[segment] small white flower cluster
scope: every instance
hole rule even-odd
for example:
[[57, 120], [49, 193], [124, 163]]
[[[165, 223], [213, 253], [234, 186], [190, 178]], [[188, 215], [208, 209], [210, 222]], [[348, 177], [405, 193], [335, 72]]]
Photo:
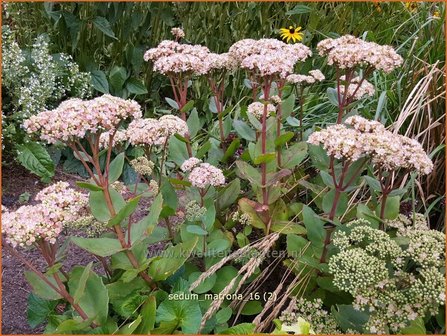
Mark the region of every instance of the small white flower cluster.
[[182, 29], [178, 27], [175, 27], [171, 29], [171, 33], [176, 39], [177, 40], [178, 40], [185, 37], [185, 33], [184, 33], [183, 29]]
[[24, 121], [23, 125], [28, 133], [40, 133], [41, 139], [50, 143], [55, 143], [59, 141], [65, 142], [84, 137], [87, 133], [95, 133], [115, 129], [121, 121], [130, 118], [141, 118], [141, 109], [139, 104], [132, 100], [126, 100], [109, 95], [104, 95], [93, 99], [85, 101], [77, 98], [67, 100], [61, 103], [56, 109], [48, 111], [44, 111]]
[[[375, 92], [375, 89], [373, 85], [364, 78], [363, 82], [359, 76], [353, 78], [347, 86], [347, 98], [351, 100], [359, 100], [366, 96], [373, 96]], [[345, 95], [345, 85], [340, 85], [340, 95], [343, 96]], [[340, 79], [341, 81], [345, 81], [345, 76], [341, 76]]]
[[414, 219], [406, 216], [402, 214], [399, 214], [398, 217], [392, 220], [385, 220], [386, 228], [392, 228], [397, 229], [396, 236], [405, 236], [409, 234], [413, 231], [424, 230], [429, 230], [426, 220], [424, 215], [419, 213], [414, 214]]
[[40, 240], [44, 240], [54, 244], [58, 236], [66, 224], [76, 220], [83, 214], [88, 202], [88, 196], [69, 187], [68, 183], [64, 182], [59, 182], [44, 189], [36, 195], [36, 200], [40, 201], [40, 204], [23, 206], [12, 212], [6, 212], [2, 214], [2, 231], [6, 237], [6, 241], [14, 247], [19, 246], [23, 247], [30, 246], [34, 243]]
[[87, 237], [97, 237], [103, 233], [107, 231], [107, 223], [98, 221], [93, 215], [88, 215], [78, 219], [74, 221], [69, 224], [69, 229], [76, 230], [80, 230], [86, 233]]
[[194, 157], [191, 157], [183, 162], [180, 168], [183, 172], [189, 172], [195, 167], [202, 163], [202, 160], [199, 159]]
[[362, 157], [371, 157], [373, 164], [389, 171], [396, 170], [402, 168], [419, 172], [421, 174], [429, 174], [433, 168], [433, 164], [431, 160], [425, 152], [421, 144], [417, 141], [401, 135], [392, 133], [384, 128], [386, 127], [375, 121], [370, 121], [359, 116], [346, 118], [345, 125], [339, 124], [330, 126], [325, 129], [313, 133], [309, 136], [308, 143], [315, 145], [322, 145], [327, 152], [329, 156], [333, 156], [337, 159], [343, 159], [355, 161]]
[[207, 64], [207, 73], [213, 73], [217, 72], [228, 71], [232, 72], [236, 70], [238, 64], [235, 58], [228, 53], [216, 54], [218, 53], [209, 53], [205, 61], [206, 66]]
[[133, 120], [129, 125], [127, 129], [127, 137], [132, 145], [145, 145], [150, 146], [152, 145], [163, 146], [172, 135], [178, 134], [184, 137], [188, 134], [188, 126], [182, 119], [172, 115], [165, 115], [158, 119], [148, 118], [142, 118]]
[[398, 67], [402, 65], [403, 61], [402, 57], [390, 46], [384, 45], [384, 46], [371, 42], [367, 42], [350, 35], [346, 35], [339, 38], [333, 39], [329, 38], [321, 41], [316, 45], [319, 52], [320, 56], [327, 56], [329, 65], [335, 65], [341, 69], [352, 68], [359, 66], [364, 66], [369, 67], [389, 73]]
[[347, 224], [345, 230], [336, 232], [333, 240], [334, 244], [340, 251], [329, 259], [329, 271], [334, 277], [334, 285], [340, 289], [349, 292], [354, 298], [353, 307], [358, 310], [368, 310], [371, 314], [366, 327], [369, 333], [384, 333], [388, 330], [396, 332], [405, 327], [412, 321], [427, 314], [436, 315], [440, 305], [444, 304], [445, 283], [442, 269], [445, 264], [444, 235], [440, 232], [427, 229], [421, 230], [417, 229], [405, 230], [405, 244], [400, 245], [386, 233], [380, 230], [371, 228], [369, 222], [359, 219]]
[[110, 184], [110, 188], [111, 187], [116, 191], [121, 194], [125, 194], [129, 192], [129, 190], [127, 186], [121, 181], [117, 180]]
[[70, 56], [62, 53], [58, 58], [52, 56], [46, 38], [42, 35], [36, 38], [30, 50], [29, 61], [25, 56], [19, 45], [15, 40], [15, 36], [8, 27], [2, 30], [2, 83], [8, 90], [8, 94], [12, 95], [16, 110], [14, 112], [19, 118], [28, 117], [45, 109], [50, 104], [68, 95], [83, 98], [90, 96], [92, 91], [91, 77], [89, 73], [80, 72], [79, 67]]
[[139, 174], [143, 176], [149, 176], [153, 173], [154, 163], [148, 159], [144, 156], [142, 156], [137, 158], [130, 161], [130, 164], [133, 169]]
[[274, 39], [262, 39], [258, 40], [248, 39], [244, 39], [235, 43], [230, 47], [229, 52], [239, 63], [241, 68], [247, 70], [260, 77], [271, 76], [285, 78], [293, 72], [294, 67], [297, 62], [302, 62], [312, 55], [310, 49], [306, 46], [300, 43], [292, 44], [287, 44], [281, 41]]
[[293, 84], [314, 84], [312, 83], [323, 81], [325, 78], [324, 74], [319, 70], [311, 70], [310, 72], [309, 70], [309, 75], [293, 74], [289, 75], [286, 79], [288, 83]]
[[185, 206], [186, 218], [189, 222], [201, 221], [206, 212], [207, 211], [205, 207], [201, 207], [195, 200], [192, 200]]
[[249, 105], [248, 104], [247, 113], [253, 115], [256, 119], [261, 120], [263, 117], [264, 111], [266, 107], [267, 109], [267, 117], [271, 114], [276, 112], [276, 107], [272, 104], [264, 104], [260, 102], [254, 102]]
[[270, 102], [275, 105], [278, 105], [282, 103], [282, 100], [280, 96], [276, 95], [272, 95], [271, 97], [270, 95]]
[[221, 186], [225, 184], [225, 177], [220, 169], [208, 163], [201, 163], [193, 168], [189, 174], [188, 179], [194, 187], [201, 188], [205, 188], [209, 186]]
[[280, 315], [279, 320], [284, 324], [290, 326], [296, 324], [300, 318], [310, 323], [311, 327], [315, 334], [330, 335], [341, 334], [334, 316], [323, 308], [323, 303], [321, 299], [316, 299], [312, 301], [309, 301], [303, 298], [295, 299], [292, 311], [285, 311]]

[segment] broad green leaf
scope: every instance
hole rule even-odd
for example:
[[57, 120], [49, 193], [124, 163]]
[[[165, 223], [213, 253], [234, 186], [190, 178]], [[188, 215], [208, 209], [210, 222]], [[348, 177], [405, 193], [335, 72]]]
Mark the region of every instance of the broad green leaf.
[[[25, 277], [32, 288], [34, 293], [41, 298], [49, 300], [55, 300], [60, 299], [63, 297], [51, 287], [37, 275], [33, 272], [29, 271], [24, 271]], [[58, 287], [56, 281], [53, 277], [49, 277], [45, 275], [49, 282], [53, 284], [57, 289]]]
[[92, 84], [94, 88], [98, 91], [102, 93], [107, 94], [109, 93], [109, 85], [106, 76], [104, 72], [100, 70], [92, 70], [91, 73]]
[[141, 315], [138, 315], [137, 319], [131, 322], [126, 324], [119, 329], [117, 333], [118, 334], [124, 335], [128, 335], [133, 334], [140, 324], [142, 320], [142, 319]]
[[280, 135], [280, 136], [276, 138], [274, 142], [276, 147], [278, 148], [282, 146], [293, 138], [294, 134], [293, 132], [287, 132]]
[[[214, 286], [216, 282], [217, 278], [216, 274], [213, 274], [207, 278], [198, 286], [192, 291], [199, 294], [205, 293], [211, 290]], [[194, 272], [189, 275], [188, 281], [191, 284], [197, 280], [202, 273], [200, 272]]]
[[237, 149], [240, 147], [240, 139], [237, 138], [233, 140], [226, 150], [222, 159], [223, 162], [227, 162], [229, 158], [232, 158]]
[[223, 308], [216, 313], [216, 320], [217, 324], [222, 324], [227, 322], [231, 317], [233, 313], [231, 307], [227, 307]]
[[279, 222], [275, 222], [275, 223], [271, 225], [270, 230], [273, 232], [278, 232], [282, 234], [292, 234], [290, 233], [296, 234], [303, 235], [307, 233], [307, 231], [303, 226], [293, 222], [285, 221], [281, 221]]
[[[188, 101], [181, 109], [181, 112], [187, 113], [191, 111], [194, 107], [194, 102], [195, 104], [194, 100], [192, 100]], [[197, 113], [197, 110], [196, 111]]]
[[288, 255], [294, 258], [298, 258], [303, 252], [303, 251], [310, 242], [304, 238], [300, 236], [293, 234], [288, 234], [287, 237], [287, 249]]
[[109, 75], [109, 83], [115, 92], [120, 92], [123, 88], [124, 84], [128, 78], [126, 69], [123, 67], [115, 66], [110, 70]]
[[346, 331], [347, 329], [354, 330], [360, 333], [364, 333], [363, 327], [369, 318], [369, 314], [364, 311], [355, 310], [351, 305], [335, 305], [331, 307], [331, 312], [332, 314], [343, 331]]
[[130, 199], [123, 208], [121, 208], [117, 214], [111, 219], [109, 221], [107, 226], [112, 227], [116, 225], [120, 225], [120, 224], [124, 219], [128, 217], [134, 212], [138, 205], [141, 196], [137, 196], [137, 197]]
[[244, 305], [241, 311], [241, 315], [255, 315], [261, 312], [263, 308], [263, 307], [260, 301], [255, 301], [257, 300], [253, 301], [247, 301]]
[[293, 112], [296, 98], [294, 94], [292, 94], [284, 100], [283, 101], [281, 107], [282, 105], [282, 115], [283, 119], [287, 119]]
[[193, 234], [201, 236], [205, 236], [209, 233], [207, 231], [202, 228], [198, 225], [187, 225], [186, 227], [186, 231]]
[[[384, 219], [388, 219], [390, 220], [394, 219], [398, 216], [400, 208], [400, 196], [392, 196], [394, 197], [389, 197], [386, 199], [386, 203], [384, 213]], [[382, 204], [380, 203], [379, 203], [376, 209], [376, 215], [380, 217], [381, 208]]]
[[238, 178], [234, 178], [224, 189], [220, 190], [216, 201], [216, 206], [219, 211], [220, 211], [224, 210], [230, 206], [237, 200], [240, 195], [240, 181]]
[[241, 198], [238, 202], [241, 212], [249, 216], [251, 225], [257, 228], [265, 230], [265, 224], [259, 215], [256, 211], [254, 207], [255, 206], [255, 202], [250, 200], [246, 198]]
[[314, 246], [322, 246], [324, 242], [325, 233], [324, 224], [317, 216], [311, 208], [306, 205], [303, 208], [303, 221], [307, 231], [307, 236]]
[[51, 157], [47, 151], [43, 146], [36, 142], [30, 142], [22, 144], [16, 146], [18, 153], [17, 158], [24, 167], [33, 173], [42, 178], [47, 179], [51, 178], [54, 174], [55, 167], [53, 161]]
[[227, 329], [220, 332], [220, 334], [227, 335], [227, 334], [234, 335], [251, 335], [255, 333], [255, 325], [251, 323], [242, 323]]
[[147, 235], [150, 235], [158, 223], [159, 219], [163, 206], [163, 197], [160, 192], [155, 198], [149, 209], [148, 215], [138, 222], [133, 224], [131, 228], [131, 238], [132, 244], [139, 240], [143, 238]]
[[255, 132], [248, 124], [241, 120], [234, 120], [233, 125], [234, 128], [240, 137], [246, 140], [250, 141], [254, 141], [256, 140], [256, 136]]
[[[231, 280], [237, 276], [238, 276], [238, 271], [235, 267], [231, 266], [224, 266], [216, 272], [216, 276], [217, 276], [216, 282], [212, 289], [211, 288], [212, 293], [219, 293], [229, 284]], [[237, 281], [234, 287], [230, 290], [230, 294], [234, 292], [237, 286], [238, 281]]]
[[138, 327], [136, 333], [141, 335], [142, 334], [150, 334], [150, 332], [154, 329], [156, 316], [156, 300], [155, 296], [152, 295], [148, 297], [146, 301], [143, 305], [141, 309], [141, 316], [143, 317], [141, 323]]
[[173, 108], [177, 110], [179, 109], [179, 107], [176, 101], [172, 99], [171, 98], [165, 97], [165, 101]]
[[282, 167], [291, 169], [295, 167], [301, 163], [306, 157], [308, 153], [307, 152], [307, 144], [304, 142], [300, 142], [295, 144], [294, 144], [284, 151], [282, 157]]
[[418, 318], [412, 321], [411, 322], [409, 326], [404, 328], [400, 330], [399, 334], [408, 335], [423, 335], [427, 334], [427, 332], [425, 326], [424, 320], [422, 317], [418, 317]]
[[93, 254], [103, 257], [110, 256], [125, 249], [120, 244], [119, 240], [111, 238], [92, 238], [72, 237], [71, 240], [73, 243], [85, 250]]
[[198, 237], [187, 242], [182, 243], [175, 246], [171, 246], [165, 250], [162, 256], [157, 257], [153, 260], [149, 266], [148, 272], [154, 281], [159, 281], [166, 280], [170, 276], [174, 274], [185, 262], [189, 257], [197, 243]]
[[94, 26], [96, 27], [106, 35], [116, 40], [118, 40], [117, 39], [111, 27], [110, 22], [105, 18], [100, 16], [96, 16], [92, 21]]
[[[90, 318], [94, 318], [99, 324], [105, 324], [108, 318], [109, 299], [107, 289], [102, 280], [96, 273], [90, 271], [83, 292], [79, 299], [79, 305]], [[79, 266], [75, 266], [71, 272], [68, 283], [69, 292], [73, 295], [78, 290], [79, 284], [84, 273], [84, 267]]]
[[28, 324], [33, 328], [46, 321], [49, 314], [52, 313], [58, 302], [57, 300], [47, 300], [43, 299], [36, 295], [31, 292], [28, 297], [27, 316]]
[[86, 284], [92, 268], [93, 262], [90, 262], [83, 270], [83, 271], [79, 279], [79, 282], [74, 286], [78, 286], [77, 287], [74, 292], [73, 297], [75, 305], [76, 304], [78, 304], [80, 299], [84, 294]]
[[167, 299], [161, 303], [157, 310], [157, 316], [156, 320], [159, 322], [176, 322], [177, 328], [181, 328], [183, 334], [195, 334], [199, 331], [202, 315], [199, 305], [197, 301], [183, 300], [171, 300]]
[[[187, 120], [187, 124], [189, 132], [190, 137], [193, 138], [196, 136], [201, 127], [200, 119], [198, 115], [197, 109], [193, 108]], [[182, 110], [189, 104], [192, 103], [193, 106], [194, 102], [195, 101], [190, 101]]]
[[[96, 219], [102, 222], [106, 222], [110, 220], [111, 216], [103, 191], [91, 191], [89, 198], [89, 203], [92, 214]], [[115, 212], [119, 212], [126, 204], [121, 194], [114, 189], [109, 187], [110, 198], [111, 197]]]
[[262, 154], [258, 156], [253, 160], [254, 164], [258, 164], [257, 165], [264, 163], [268, 163], [274, 161], [276, 158], [276, 153], [274, 152], [270, 153], [268, 153]]
[[258, 170], [247, 163], [248, 162], [238, 160], [237, 162], [236, 160], [236, 165], [238, 169], [240, 176], [245, 179], [249, 181], [253, 185], [257, 186], [261, 186], [261, 176]]
[[126, 81], [126, 88], [131, 94], [140, 95], [147, 94], [148, 92], [147, 88], [145, 87], [144, 83], [143, 83], [137, 79], [133, 78], [131, 78]]
[[231, 242], [227, 239], [213, 239], [207, 246], [206, 256], [219, 256], [219, 254], [227, 249], [231, 246]]
[[122, 173], [124, 165], [124, 153], [119, 153], [110, 164], [109, 171], [108, 179], [109, 183], [110, 184], [118, 180]]

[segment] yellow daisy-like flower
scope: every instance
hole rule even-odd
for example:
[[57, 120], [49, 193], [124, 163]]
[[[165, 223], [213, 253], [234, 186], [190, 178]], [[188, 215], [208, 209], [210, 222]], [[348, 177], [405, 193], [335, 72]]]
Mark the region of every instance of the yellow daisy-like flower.
[[440, 18], [441, 15], [439, 10], [435, 10], [432, 15], [434, 18]]
[[413, 12], [417, 11], [418, 7], [418, 4], [415, 2], [407, 2], [406, 1], [405, 6], [409, 11], [413, 13]]
[[289, 26], [289, 28], [281, 28], [280, 30], [281, 34], [280, 35], [283, 40], [286, 40], [287, 43], [289, 43], [291, 39], [293, 42], [300, 41], [303, 39], [303, 35], [305, 35], [301, 32], [301, 27], [297, 27]]

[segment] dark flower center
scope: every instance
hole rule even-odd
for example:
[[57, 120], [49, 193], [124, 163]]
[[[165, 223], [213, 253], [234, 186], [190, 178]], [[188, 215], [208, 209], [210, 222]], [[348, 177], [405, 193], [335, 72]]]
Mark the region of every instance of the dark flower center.
[[294, 34], [295, 30], [294, 28], [289, 28], [289, 30], [290, 34]]

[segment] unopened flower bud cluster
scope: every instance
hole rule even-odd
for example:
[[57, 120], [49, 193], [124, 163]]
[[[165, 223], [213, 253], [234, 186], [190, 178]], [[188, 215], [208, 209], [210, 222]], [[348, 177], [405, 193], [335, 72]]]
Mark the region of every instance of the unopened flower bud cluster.
[[416, 229], [410, 230], [406, 221], [407, 228], [401, 233], [402, 246], [385, 232], [372, 228], [367, 221], [360, 219], [347, 224], [344, 231], [337, 231], [334, 236], [333, 243], [340, 250], [329, 260], [329, 271], [334, 277], [333, 283], [336, 287], [351, 294], [354, 298], [353, 307], [358, 310], [366, 310], [370, 311], [370, 317], [366, 325], [367, 332], [376, 333], [397, 332], [419, 317], [424, 317], [427, 313], [434, 315], [438, 312], [439, 306], [444, 304], [445, 283], [442, 268], [445, 263], [444, 238], [443, 233], [427, 229]]
[[130, 164], [133, 169], [139, 174], [143, 176], [149, 176], [153, 173], [154, 163], [148, 159], [144, 156], [142, 156], [137, 158], [130, 161]]
[[249, 105], [248, 104], [247, 113], [253, 115], [256, 119], [260, 120], [263, 118], [264, 110], [266, 109], [268, 117], [271, 114], [276, 112], [276, 107], [272, 104], [264, 104], [260, 102], [254, 102]]
[[201, 221], [206, 212], [207, 211], [205, 207], [201, 207], [197, 202], [193, 200], [186, 204], [185, 208], [186, 216], [185, 216], [188, 221], [193, 222], [197, 221]]

